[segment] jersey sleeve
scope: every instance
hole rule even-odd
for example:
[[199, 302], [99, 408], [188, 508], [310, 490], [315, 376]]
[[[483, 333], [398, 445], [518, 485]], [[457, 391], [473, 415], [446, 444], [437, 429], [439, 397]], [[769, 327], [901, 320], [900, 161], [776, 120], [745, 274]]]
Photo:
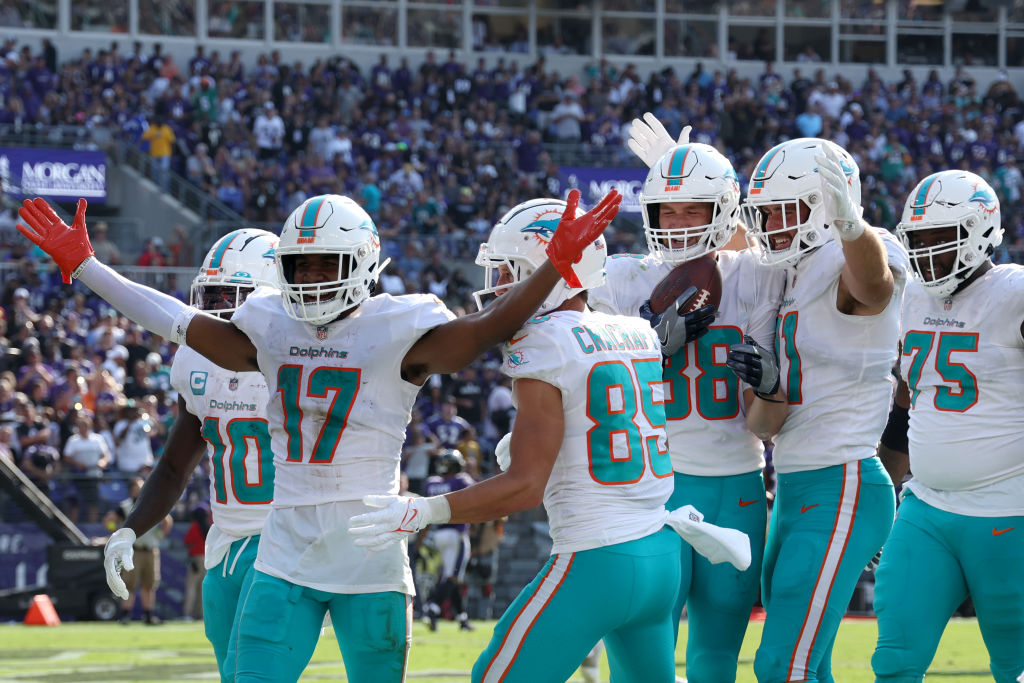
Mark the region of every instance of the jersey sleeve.
[[413, 324], [417, 339], [433, 328], [455, 319], [456, 317], [437, 296], [425, 294], [416, 294], [399, 297], [405, 300], [414, 311]]
[[602, 313], [634, 316], [638, 315], [640, 304], [649, 297], [649, 290], [644, 279], [640, 277], [644, 260], [639, 254], [618, 254], [608, 258], [605, 265], [606, 275], [605, 283], [599, 287], [588, 291], [588, 305], [593, 309]]
[[245, 300], [232, 316], [231, 321], [237, 328], [247, 335], [257, 349], [264, 348], [263, 334], [268, 328], [267, 322], [270, 318], [269, 303], [271, 299], [283, 296], [279, 291], [266, 287], [260, 287], [253, 291]]
[[205, 378], [197, 376], [193, 379], [190, 375], [188, 359], [189, 351], [187, 347], [179, 347], [170, 366], [170, 384], [184, 402], [189, 413], [196, 414], [194, 403], [195, 388], [192, 384], [193, 380], [197, 383], [205, 383]]
[[562, 346], [543, 325], [548, 316], [541, 316], [530, 321], [503, 346], [503, 372], [513, 380], [525, 378], [540, 380], [556, 387], [564, 391], [561, 371], [565, 363], [565, 354]]

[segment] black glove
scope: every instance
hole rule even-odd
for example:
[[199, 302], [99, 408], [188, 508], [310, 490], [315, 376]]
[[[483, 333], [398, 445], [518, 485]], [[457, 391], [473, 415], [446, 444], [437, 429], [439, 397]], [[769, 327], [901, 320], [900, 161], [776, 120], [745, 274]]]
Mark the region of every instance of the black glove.
[[743, 344], [736, 344], [731, 346], [728, 354], [726, 363], [735, 373], [742, 380], [751, 386], [755, 394], [763, 399], [772, 401], [771, 396], [778, 392], [780, 384], [779, 368], [774, 354], [758, 344], [752, 337], [746, 336]]
[[662, 345], [662, 353], [666, 356], [672, 356], [683, 346], [705, 334], [717, 316], [717, 308], [713, 305], [707, 305], [690, 313], [682, 314], [680, 312], [698, 292], [696, 287], [690, 286], [678, 297], [674, 305], [659, 315], [653, 314], [650, 309], [649, 298], [640, 306], [639, 315], [650, 322], [651, 326], [655, 329]]

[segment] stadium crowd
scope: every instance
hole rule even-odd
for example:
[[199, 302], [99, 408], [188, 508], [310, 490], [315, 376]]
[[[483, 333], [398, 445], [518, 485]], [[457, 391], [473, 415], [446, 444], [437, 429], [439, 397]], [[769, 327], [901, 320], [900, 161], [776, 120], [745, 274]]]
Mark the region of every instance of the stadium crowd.
[[[394, 259], [379, 283], [387, 293], [426, 291], [439, 295], [458, 313], [470, 308], [471, 292], [479, 286], [451, 262], [471, 257], [503, 210], [531, 197], [562, 195], [556, 158], [575, 153], [594, 164], [636, 164], [623, 142], [630, 120], [650, 110], [672, 131], [693, 124], [691, 140], [718, 146], [735, 164], [743, 191], [760, 153], [787, 137], [828, 137], [850, 151], [861, 167], [867, 221], [894, 228], [904, 197], [918, 179], [940, 168], [967, 168], [989, 179], [999, 194], [1009, 246], [1024, 246], [1024, 214], [1020, 210], [1024, 180], [1016, 156], [1024, 153], [1024, 124], [1019, 96], [1005, 74], [985, 90], [963, 70], [946, 83], [934, 72], [921, 83], [908, 70], [898, 82], [884, 82], [873, 70], [861, 84], [819, 68], [785, 77], [767, 63], [758, 79], [701, 67], [683, 75], [671, 67], [643, 79], [635, 68], [602, 61], [568, 76], [551, 69], [543, 57], [527, 67], [508, 57], [467, 66], [451, 52], [442, 63], [430, 52], [421, 65], [381, 60], [365, 71], [343, 57], [288, 65], [277, 50], [245, 65], [237, 52], [227, 58], [199, 47], [187, 64], [178, 64], [156, 44], [149, 53], [138, 42], [125, 52], [117, 44], [58, 63], [55, 46], [44, 38], [41, 52], [7, 39], [0, 63], [1, 124], [106, 127], [147, 148], [160, 168], [174, 169], [254, 222], [278, 223], [312, 194], [339, 193], [357, 198], [379, 226], [385, 255]], [[106, 472], [133, 474], [150, 468], [176, 412], [166, 369], [176, 349], [130, 323], [83, 289], [59, 287], [59, 273], [5, 226], [0, 252], [21, 266], [9, 273], [0, 292], [0, 457], [10, 457], [76, 519], [97, 519]], [[433, 378], [409, 429], [406, 470], [415, 491], [438, 448], [460, 448], [474, 477], [491, 472], [491, 447], [509, 428], [511, 396], [494, 354], [455, 377]], [[103, 255], [107, 262], [193, 265], [173, 251], [188, 235], [153, 240], [142, 255]], [[613, 253], [639, 249], [636, 231], [621, 229], [609, 242]], [[190, 488], [191, 503], [207, 495], [206, 482], [197, 480]], [[1010, 260], [1005, 245], [994, 260]], [[187, 284], [179, 283], [177, 295], [186, 299]]]

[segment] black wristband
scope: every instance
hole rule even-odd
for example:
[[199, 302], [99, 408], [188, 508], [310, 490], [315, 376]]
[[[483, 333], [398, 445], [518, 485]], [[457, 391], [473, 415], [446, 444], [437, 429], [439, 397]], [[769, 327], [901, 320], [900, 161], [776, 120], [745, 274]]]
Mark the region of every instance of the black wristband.
[[908, 453], [908, 436], [909, 410], [894, 403], [893, 407], [889, 414], [887, 423], [881, 437], [881, 444], [892, 450], [904, 453]]
[[759, 398], [764, 401], [779, 404], [785, 403], [787, 401], [774, 399], [767, 396], [756, 391], [754, 391], [755, 396]]

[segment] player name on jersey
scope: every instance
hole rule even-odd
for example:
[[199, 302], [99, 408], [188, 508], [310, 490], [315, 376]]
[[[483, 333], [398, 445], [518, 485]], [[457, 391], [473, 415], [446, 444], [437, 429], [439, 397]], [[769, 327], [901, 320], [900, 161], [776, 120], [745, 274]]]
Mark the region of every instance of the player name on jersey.
[[628, 350], [652, 350], [651, 339], [646, 338], [635, 329], [627, 329], [620, 325], [614, 324], [593, 327], [585, 325], [573, 327], [571, 331], [581, 350], [586, 353]]

